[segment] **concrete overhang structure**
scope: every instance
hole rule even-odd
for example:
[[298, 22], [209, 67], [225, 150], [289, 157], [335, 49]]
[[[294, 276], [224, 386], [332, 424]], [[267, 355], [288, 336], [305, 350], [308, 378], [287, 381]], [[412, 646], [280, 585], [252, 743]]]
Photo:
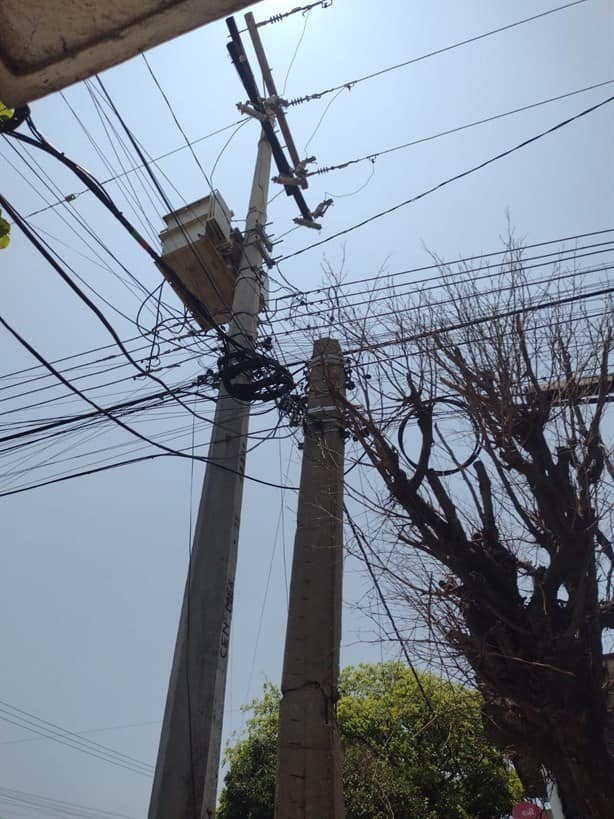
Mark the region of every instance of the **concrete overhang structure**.
[[250, 0], [0, 0], [0, 101], [12, 107], [32, 101], [130, 58], [142, 51], [250, 5]]

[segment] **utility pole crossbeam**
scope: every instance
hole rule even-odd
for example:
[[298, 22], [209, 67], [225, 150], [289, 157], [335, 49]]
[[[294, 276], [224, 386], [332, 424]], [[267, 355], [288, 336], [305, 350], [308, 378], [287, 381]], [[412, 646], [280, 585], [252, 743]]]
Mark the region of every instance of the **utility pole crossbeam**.
[[[215, 816], [216, 798], [229, 644], [249, 414], [249, 403], [234, 400], [221, 387], [216, 407], [207, 465], [195, 531], [174, 656], [148, 817], [152, 819], [208, 819]], [[262, 286], [259, 275], [262, 259], [259, 249], [261, 232], [265, 224], [271, 161], [271, 147], [265, 136], [261, 134], [248, 211], [243, 252], [235, 288], [229, 334], [238, 349], [254, 349], [256, 338]]]
[[[240, 35], [234, 19], [231, 17], [226, 20], [232, 41], [227, 46], [231, 58], [247, 93], [254, 110], [261, 114], [267, 114], [261, 99], [256, 82], [243, 47]], [[292, 170], [289, 165], [272, 123], [266, 118], [262, 123], [262, 128], [270, 143], [275, 161], [279, 171], [283, 175], [292, 176]], [[304, 220], [312, 220], [311, 212], [305, 201], [301, 191], [296, 186], [285, 186], [287, 196], [293, 196]]]
[[[271, 98], [279, 99], [279, 95], [267, 60], [254, 17], [253, 12], [248, 12], [245, 16], [246, 25], [254, 48], [267, 90]], [[279, 104], [277, 111], [277, 120], [286, 144], [287, 149], [293, 164], [295, 173], [300, 165], [300, 159], [290, 130], [285, 115], [282, 104]], [[302, 179], [301, 186], [306, 188], [308, 184], [306, 177]]]
[[334, 397], [344, 393], [345, 372], [339, 343], [330, 339], [322, 339], [315, 342], [310, 369], [310, 383], [293, 562], [282, 682], [275, 815], [275, 819], [344, 819], [341, 755], [336, 722], [336, 708], [341, 625], [343, 550], [343, 470], [344, 440], [340, 408]]

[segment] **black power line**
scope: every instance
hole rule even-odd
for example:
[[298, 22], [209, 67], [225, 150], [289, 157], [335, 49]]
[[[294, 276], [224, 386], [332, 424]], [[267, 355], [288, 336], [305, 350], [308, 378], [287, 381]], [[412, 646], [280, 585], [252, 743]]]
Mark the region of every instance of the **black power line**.
[[335, 239], [348, 234], [376, 220], [392, 213], [427, 196], [448, 185], [472, 174], [551, 134], [609, 104], [614, 100], [614, 95], [574, 115], [504, 151], [499, 153], [468, 169], [448, 178], [428, 189], [408, 199], [371, 216], [322, 240], [316, 242], [284, 256], [279, 257], [276, 261], [280, 262], [300, 255], [312, 249], [323, 245]]
[[[169, 455], [208, 463], [211, 460], [204, 456], [192, 456], [159, 443], [133, 428], [115, 416], [90, 398], [81, 390], [75, 386], [18, 333], [4, 318], [0, 316], [0, 323], [22, 346], [67, 387], [98, 412], [105, 416], [115, 424], [133, 436]], [[243, 478], [250, 481], [275, 488], [291, 488], [289, 487], [281, 487], [277, 484], [240, 472]], [[224, 471], [235, 472], [237, 471], [217, 462], [212, 462], [218, 468]]]
[[[90, 174], [48, 142], [36, 127], [26, 106], [25, 120], [34, 136], [29, 136], [19, 133], [12, 127], [14, 120], [21, 118], [24, 109], [17, 109], [13, 119], [0, 123], [0, 132], [45, 152], [55, 158], [71, 170], [93, 193], [149, 255], [178, 292], [185, 304], [195, 314], [204, 318], [216, 332], [224, 348], [225, 355], [219, 359], [220, 374], [226, 390], [231, 396], [243, 401], [260, 400], [264, 401], [279, 397], [292, 388], [293, 384], [289, 371], [275, 359], [242, 346], [216, 322], [208, 308], [185, 284], [163, 257], [153, 249], [126, 218], [97, 180]], [[7, 203], [7, 210], [37, 249], [42, 253], [62, 277], [96, 314], [119, 344], [119, 339], [104, 316], [71, 280], [35, 236], [33, 231], [5, 198], [0, 196], [0, 203]], [[97, 79], [102, 90], [163, 199], [171, 210], [170, 203], [144, 156], [135, 138], [125, 124], [100, 79]], [[240, 383], [234, 382], [238, 372], [245, 377]]]
[[340, 84], [316, 93], [310, 94], [289, 101], [290, 106], [298, 105], [308, 101], [320, 99], [324, 96], [344, 89], [351, 90], [358, 84], [424, 60], [476, 42], [491, 36], [514, 28], [580, 4], [587, 0], [573, 0], [575, 1], [545, 11], [457, 42], [369, 74]]
[[446, 136], [519, 113], [534, 109], [553, 102], [563, 100], [582, 93], [609, 85], [614, 82], [614, 78], [582, 88], [509, 110], [505, 112], [489, 116], [424, 137], [415, 139], [399, 145], [372, 153], [334, 165], [322, 167], [314, 171], [307, 171], [305, 175], [310, 176], [322, 175], [337, 170], [341, 170], [366, 161], [375, 162], [375, 160], [383, 156]]
[[27, 711], [0, 700], [0, 719], [4, 721], [69, 747], [117, 766], [129, 769], [136, 773], [150, 775], [153, 770], [153, 766], [94, 741], [88, 739], [59, 725], [43, 719]]

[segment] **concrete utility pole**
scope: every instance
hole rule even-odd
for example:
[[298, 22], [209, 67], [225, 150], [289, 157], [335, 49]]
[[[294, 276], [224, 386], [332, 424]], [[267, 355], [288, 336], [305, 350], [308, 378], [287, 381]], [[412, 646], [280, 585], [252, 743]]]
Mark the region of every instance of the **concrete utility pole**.
[[[195, 531], [172, 668], [149, 811], [148, 819], [207, 819], [215, 814], [224, 702], [247, 436], [250, 405], [231, 398], [221, 386], [215, 414], [206, 470]], [[262, 132], [260, 138], [247, 218], [243, 253], [235, 288], [229, 334], [239, 346], [252, 350], [256, 340], [261, 291], [260, 268], [262, 261], [260, 237], [265, 224], [271, 161], [271, 146]]]
[[551, 805], [551, 815], [552, 819], [565, 819], [565, 815], [563, 809], [559, 796], [557, 787], [555, 782], [550, 783], [550, 784], [548, 797]]
[[315, 342], [310, 369], [310, 383], [290, 594], [290, 601], [282, 678], [275, 819], [342, 819], [344, 812], [341, 772], [341, 757], [335, 710], [337, 695], [341, 625], [343, 551], [343, 467], [344, 441], [340, 410], [332, 395], [343, 392], [345, 376], [340, 346], [336, 340], [323, 339]]

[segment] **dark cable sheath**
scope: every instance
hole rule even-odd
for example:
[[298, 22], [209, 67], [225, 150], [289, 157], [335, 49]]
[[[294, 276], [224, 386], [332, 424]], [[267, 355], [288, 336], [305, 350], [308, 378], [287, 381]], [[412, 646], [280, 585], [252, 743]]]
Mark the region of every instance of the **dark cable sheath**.
[[347, 234], [376, 220], [392, 213], [427, 196], [432, 193], [481, 169], [497, 161], [510, 155], [518, 150], [531, 144], [614, 101], [614, 95], [606, 99], [557, 124], [470, 168], [444, 180], [430, 188], [398, 204], [377, 213], [361, 221], [326, 238], [311, 244], [285, 256], [273, 260], [277, 263], [292, 258]]
[[[219, 367], [230, 359], [229, 350], [233, 348], [232, 357], [235, 361], [240, 357], [243, 361], [241, 370], [249, 375], [248, 383], [236, 384], [229, 378], [224, 381], [228, 394], [240, 400], [269, 400], [279, 397], [279, 393], [292, 388], [293, 383], [289, 372], [276, 360], [244, 347], [217, 324], [206, 306], [186, 287], [170, 265], [146, 241], [124, 216], [101, 186], [90, 174], [51, 145], [39, 131], [29, 115], [25, 119], [35, 138], [14, 131], [8, 135], [32, 146], [43, 150], [58, 159], [78, 176], [92, 191], [150, 256], [179, 293], [184, 303], [193, 314], [202, 316], [215, 330], [223, 345], [225, 354], [219, 361]], [[124, 125], [125, 130], [141, 160], [146, 161], [130, 130]], [[147, 170], [164, 200], [169, 203], [155, 176], [146, 163]], [[99, 84], [114, 112], [119, 116], [116, 108], [99, 78]], [[33, 234], [22, 218], [20, 225], [31, 241]], [[270, 372], [277, 372], [279, 376], [278, 383], [270, 387]], [[259, 383], [258, 374], [267, 373], [264, 383]], [[40, 241], [36, 246], [42, 253]], [[164, 387], [164, 383], [150, 375]], [[64, 279], [66, 274], [62, 271], [61, 275]], [[235, 396], [235, 389], [241, 393]], [[46, 253], [45, 258], [52, 258]], [[105, 326], [110, 326], [104, 319]], [[70, 284], [74, 290], [76, 285]], [[60, 272], [54, 263], [54, 268]]]
[[554, 102], [563, 100], [576, 95], [612, 84], [612, 79], [532, 103], [501, 113], [489, 116], [423, 137], [389, 148], [375, 152], [334, 165], [322, 167], [315, 170], [306, 172], [307, 176], [323, 175], [332, 171], [342, 170], [365, 161], [373, 162], [379, 158], [401, 150], [431, 141], [469, 129], [474, 127], [492, 122]]
[[194, 458], [196, 460], [207, 463], [212, 463], [221, 470], [241, 475], [245, 479], [263, 485], [275, 488], [296, 489], [298, 487], [286, 487], [251, 476], [246, 473], [237, 471], [204, 456], [193, 456], [173, 449], [155, 441], [129, 426], [99, 405], [68, 380], [13, 328], [1, 315], [0, 324], [35, 358], [68, 388], [96, 410], [121, 428], [140, 440], [161, 450], [166, 454], [188, 459]]
[[[230, 56], [253, 106], [259, 112], [266, 115], [254, 76], [247, 60], [242, 41], [233, 17], [229, 17], [226, 21], [231, 37], [231, 42], [227, 46]], [[270, 119], [266, 118], [261, 123], [262, 129], [269, 143], [280, 174], [290, 176], [292, 172]], [[312, 214], [306, 203], [300, 188], [296, 186], [284, 186], [287, 195], [293, 197], [303, 217], [307, 220], [312, 221]]]
[[174, 397], [177, 402], [191, 413], [195, 413], [192, 408], [175, 395], [165, 382], [140, 365], [132, 356], [122, 342], [119, 336], [111, 324], [101, 311], [70, 277], [54, 257], [45, 247], [21, 216], [4, 196], [0, 193], [0, 203], [34, 246], [75, 293], [97, 317], [110, 334], [119, 348], [127, 359], [135, 368], [138, 372], [156, 382]]
[[228, 337], [219, 327], [213, 319], [207, 307], [193, 294], [185, 286], [170, 265], [155, 251], [138, 231], [133, 227], [99, 183], [86, 171], [59, 151], [46, 140], [35, 127], [31, 119], [27, 121], [36, 136], [36, 139], [17, 132], [12, 132], [9, 136], [44, 151], [57, 159], [74, 173], [92, 192], [148, 254], [169, 280], [194, 313], [201, 316], [212, 325], [224, 343], [228, 342]]
[[577, 5], [586, 2], [586, 0], [574, 0], [566, 4], [559, 6], [486, 32], [407, 60], [403, 62], [380, 70], [351, 81], [346, 82], [323, 91], [294, 99], [289, 102], [289, 106], [295, 106], [324, 96], [344, 88], [350, 90], [359, 83], [369, 80], [437, 55], [445, 53], [463, 46], [479, 41], [488, 37], [533, 21]]
[[[0, 438], [0, 444], [21, 439], [30, 436], [66, 426], [76, 422], [92, 420], [101, 416], [101, 412], [97, 411], [92, 411], [58, 419], [34, 428], [29, 428]], [[154, 394], [150, 394], [119, 403], [105, 408], [102, 414], [108, 417], [108, 413], [111, 413], [134, 408], [148, 401], [154, 401], [162, 399], [173, 394], [167, 391], [162, 391]], [[194, 383], [186, 386], [182, 390], [195, 385]]]

